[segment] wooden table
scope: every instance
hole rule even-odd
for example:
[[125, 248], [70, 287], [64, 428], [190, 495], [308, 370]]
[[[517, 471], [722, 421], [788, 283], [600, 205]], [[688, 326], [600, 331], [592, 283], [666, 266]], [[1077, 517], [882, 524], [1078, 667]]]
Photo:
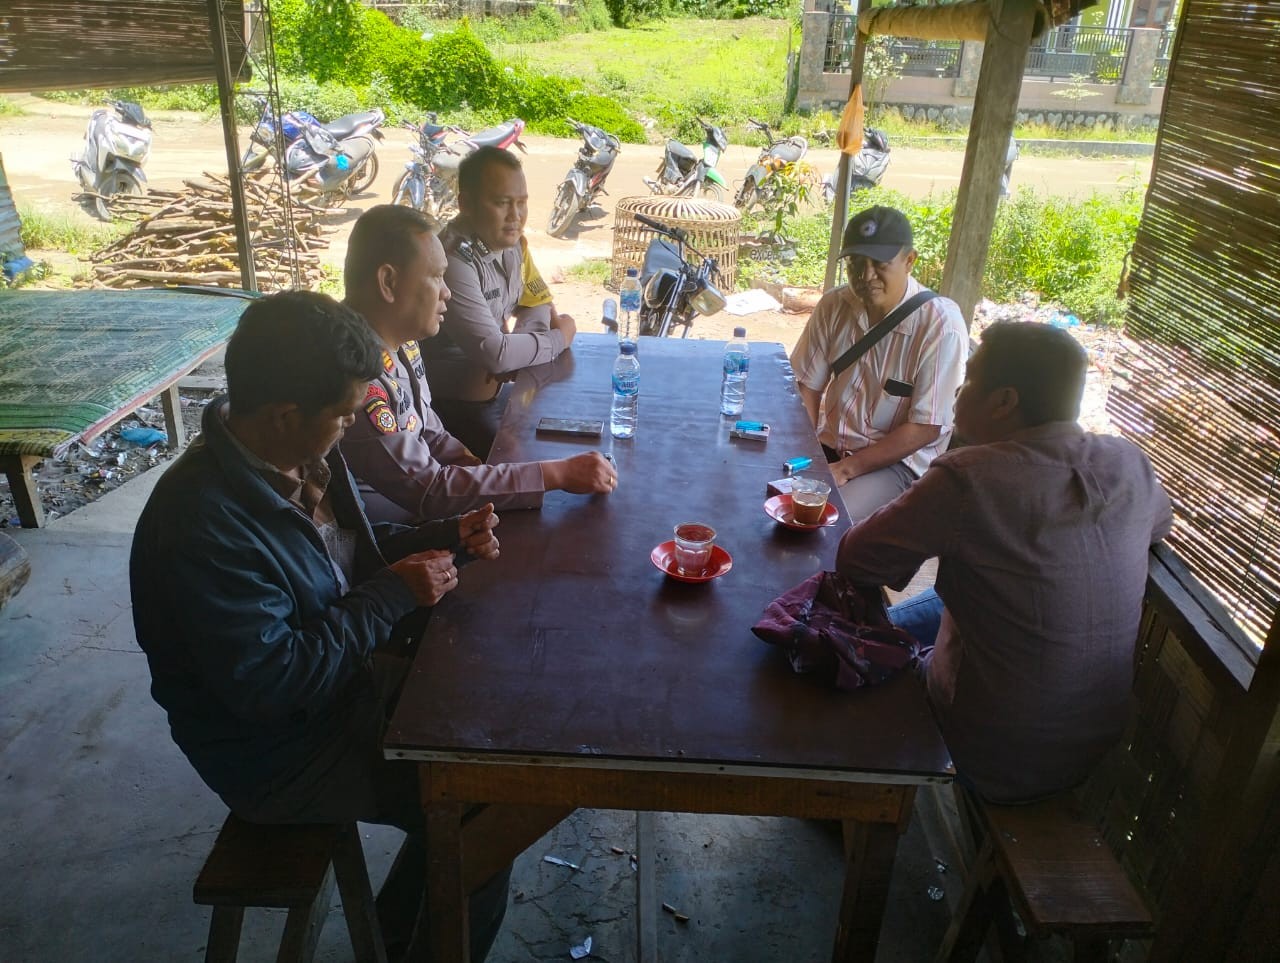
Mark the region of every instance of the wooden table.
[[[491, 456], [494, 461], [544, 460], [595, 447], [614, 453], [620, 486], [607, 498], [549, 494], [542, 510], [502, 515], [500, 560], [464, 568], [460, 585], [434, 612], [384, 742], [387, 757], [419, 760], [429, 839], [430, 920], [436, 959], [467, 960], [464, 894], [576, 807], [805, 817], [850, 820], [854, 829], [833, 959], [873, 959], [898, 836], [909, 820], [916, 785], [951, 779], [950, 759], [916, 679], [907, 675], [859, 693], [838, 692], [825, 680], [794, 674], [780, 651], [757, 640], [749, 630], [771, 598], [832, 562], [845, 521], [817, 532], [793, 532], [764, 514], [765, 487], [789, 456], [810, 454], [819, 473], [826, 470], [781, 345], [754, 344], [744, 417], [767, 421], [773, 430], [768, 443], [732, 440], [717, 408], [722, 342], [642, 339], [639, 429], [631, 440], [552, 440], [534, 435], [540, 416], [608, 419], [614, 341], [604, 336], [578, 336], [570, 353], [517, 381]], [[733, 558], [732, 571], [700, 586], [674, 582], [651, 565], [649, 551], [689, 519], [710, 523]], [[490, 803], [488, 823], [470, 807]], [[499, 829], [499, 817], [515, 817], [511, 829]]]

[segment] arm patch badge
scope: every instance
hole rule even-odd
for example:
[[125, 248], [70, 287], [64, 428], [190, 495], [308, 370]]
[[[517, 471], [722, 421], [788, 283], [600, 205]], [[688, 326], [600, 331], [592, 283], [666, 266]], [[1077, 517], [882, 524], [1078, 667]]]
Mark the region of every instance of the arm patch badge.
[[372, 424], [377, 431], [383, 434], [392, 434], [398, 431], [398, 426], [395, 414], [384, 399], [375, 399], [365, 405], [365, 410]]

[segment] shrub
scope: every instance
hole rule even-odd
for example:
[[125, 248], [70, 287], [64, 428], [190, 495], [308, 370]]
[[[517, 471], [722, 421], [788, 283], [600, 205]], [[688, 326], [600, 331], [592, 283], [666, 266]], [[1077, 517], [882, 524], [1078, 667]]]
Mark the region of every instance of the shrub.
[[[624, 143], [645, 143], [647, 138], [643, 127], [626, 113], [616, 102], [608, 98], [587, 94], [579, 94], [572, 99], [567, 108], [573, 119], [595, 126], [618, 137]], [[566, 136], [573, 135], [565, 124]]]
[[[1134, 187], [1115, 196], [1097, 195], [1084, 199], [1038, 196], [1026, 188], [1000, 206], [984, 271], [983, 295], [999, 301], [1015, 300], [1030, 290], [1046, 300], [1058, 303], [1087, 322], [1115, 323], [1124, 313], [1114, 294], [1123, 257], [1134, 241], [1142, 207], [1142, 192]], [[901, 209], [911, 221], [918, 257], [914, 274], [923, 284], [936, 288], [941, 284], [955, 204], [955, 191], [918, 200], [880, 187], [851, 198], [851, 213], [879, 203]], [[793, 284], [820, 285], [825, 271], [830, 232], [830, 210], [787, 221], [787, 236], [796, 242], [797, 260], [780, 268], [784, 280]], [[743, 274], [760, 273], [761, 267], [748, 264]]]

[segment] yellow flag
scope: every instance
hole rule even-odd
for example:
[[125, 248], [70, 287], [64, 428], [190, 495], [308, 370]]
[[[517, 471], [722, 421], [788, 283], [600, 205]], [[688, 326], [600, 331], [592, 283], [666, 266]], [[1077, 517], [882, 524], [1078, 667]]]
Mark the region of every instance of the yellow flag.
[[837, 143], [841, 151], [851, 157], [857, 154], [862, 149], [864, 108], [861, 83], [855, 87], [843, 111], [837, 132]]
[[523, 287], [521, 295], [518, 301], [518, 306], [533, 307], [550, 303], [552, 299], [549, 289], [532, 260], [526, 239], [521, 238], [522, 254], [521, 275]]

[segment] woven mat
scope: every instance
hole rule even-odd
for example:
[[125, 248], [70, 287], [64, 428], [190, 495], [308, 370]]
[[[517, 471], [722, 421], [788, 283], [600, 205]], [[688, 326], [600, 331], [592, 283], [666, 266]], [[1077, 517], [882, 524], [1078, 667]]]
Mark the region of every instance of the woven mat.
[[187, 373], [228, 339], [247, 302], [239, 298], [168, 291], [83, 291], [55, 292], [22, 290], [0, 293], [0, 455], [27, 454], [47, 457], [77, 438], [88, 440], [114, 422], [118, 414], [132, 409]]

